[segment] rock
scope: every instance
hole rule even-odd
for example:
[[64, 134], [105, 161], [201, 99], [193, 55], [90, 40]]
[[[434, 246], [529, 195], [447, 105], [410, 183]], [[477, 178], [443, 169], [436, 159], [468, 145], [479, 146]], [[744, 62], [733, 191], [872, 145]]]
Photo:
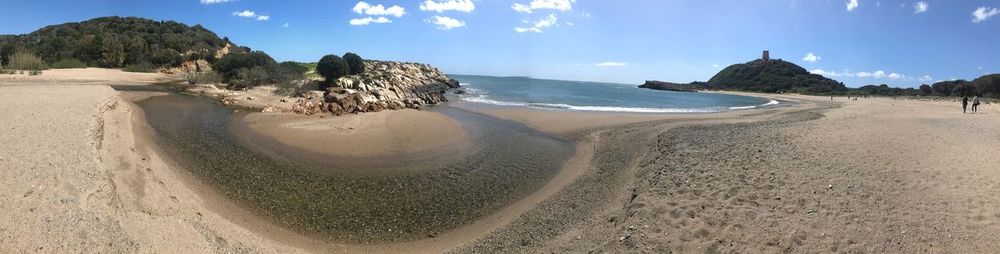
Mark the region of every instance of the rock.
[[230, 97], [224, 97], [220, 99], [220, 102], [224, 105], [232, 105], [236, 103], [236, 100]]
[[422, 105], [435, 104], [446, 101], [445, 92], [450, 89], [459, 87], [459, 83], [455, 80], [448, 77], [434, 67], [425, 64], [379, 61], [367, 61], [366, 66], [367, 72], [359, 74], [342, 77], [334, 81], [323, 95], [324, 107], [327, 111], [338, 115], [346, 113], [375, 112], [385, 110], [395, 110], [408, 108], [419, 109]]
[[254, 100], [255, 98], [251, 96], [249, 97], [247, 97], [246, 100]]
[[299, 114], [311, 115], [314, 114], [319, 113], [323, 111], [322, 103], [309, 100], [298, 100], [292, 107], [292, 112]]
[[262, 113], [271, 113], [278, 112], [278, 109], [272, 106], [268, 105], [261, 110]]

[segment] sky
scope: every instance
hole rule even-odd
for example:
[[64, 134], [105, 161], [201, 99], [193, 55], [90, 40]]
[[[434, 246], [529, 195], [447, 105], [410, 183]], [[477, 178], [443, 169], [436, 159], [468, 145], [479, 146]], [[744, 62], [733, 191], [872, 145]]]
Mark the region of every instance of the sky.
[[368, 59], [430, 63], [447, 73], [501, 76], [526, 76], [542, 78], [639, 84], [648, 79], [678, 82], [705, 81], [726, 66], [759, 58], [762, 50], [769, 50], [772, 58], [780, 58], [853, 87], [871, 84], [911, 87], [942, 80], [969, 79], [1000, 71], [1000, 0], [926, 0], [922, 1], [860, 0], [421, 0], [402, 1], [380, 0], [170, 0], [37, 0], [6, 2], [0, 10], [0, 34], [24, 34], [51, 24], [80, 21], [102, 16], [135, 16], [158, 20], [174, 20], [191, 25], [200, 24], [238, 44], [267, 52], [279, 61], [314, 62], [324, 55], [354, 52]]

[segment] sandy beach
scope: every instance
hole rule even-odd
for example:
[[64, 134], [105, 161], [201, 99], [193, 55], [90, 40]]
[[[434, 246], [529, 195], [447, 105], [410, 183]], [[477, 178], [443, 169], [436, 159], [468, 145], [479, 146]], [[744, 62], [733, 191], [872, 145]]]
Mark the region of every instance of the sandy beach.
[[[274, 138], [281, 143], [324, 155], [358, 157], [388, 156], [388, 155], [420, 152], [453, 145], [468, 140], [467, 134], [458, 122], [441, 114], [425, 111], [406, 109], [407, 110], [386, 111], [357, 115], [349, 115], [338, 117], [324, 117], [277, 113], [252, 113], [243, 118], [244, 123], [254, 132]], [[350, 146], [331, 144], [356, 144]]]
[[[144, 111], [133, 101], [163, 93], [114, 91], [108, 84], [140, 84], [162, 78], [91, 69], [75, 70], [76, 75], [105, 77], [67, 86], [85, 78], [54, 72], [33, 79], [0, 75], [0, 160], [1, 202], [8, 205], [0, 210], [0, 252], [249, 252], [280, 253], [409, 252], [428, 253], [451, 252], [610, 252], [614, 253], [723, 252], [989, 252], [1000, 246], [1000, 198], [992, 194], [1000, 189], [1000, 167], [998, 162], [1000, 106], [985, 104], [977, 114], [962, 114], [957, 102], [883, 98], [857, 100], [793, 95], [759, 95], [783, 101], [778, 107], [707, 114], [620, 114], [537, 110], [522, 108], [454, 108], [516, 122], [576, 142], [556, 171], [516, 199], [462, 220], [474, 218], [431, 236], [402, 235], [409, 240], [374, 245], [319, 237], [252, 209], [219, 190], [203, 174], [164, 150]], [[262, 134], [310, 152], [340, 156], [392, 156], [453, 146], [479, 137], [445, 111], [407, 110], [334, 117], [250, 113], [241, 123]], [[344, 146], [330, 148], [326, 143], [367, 143], [354, 149]]]

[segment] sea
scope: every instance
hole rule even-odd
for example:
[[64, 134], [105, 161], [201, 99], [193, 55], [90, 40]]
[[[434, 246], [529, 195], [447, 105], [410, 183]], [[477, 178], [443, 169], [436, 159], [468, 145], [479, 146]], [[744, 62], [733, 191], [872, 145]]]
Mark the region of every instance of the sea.
[[467, 75], [448, 75], [459, 81], [466, 93], [456, 95], [457, 99], [466, 102], [501, 106], [580, 111], [648, 113], [706, 113], [750, 109], [778, 105], [778, 101], [764, 98], [704, 92], [682, 92], [666, 91], [638, 88], [636, 84], [625, 84], [539, 79], [524, 77], [502, 77]]

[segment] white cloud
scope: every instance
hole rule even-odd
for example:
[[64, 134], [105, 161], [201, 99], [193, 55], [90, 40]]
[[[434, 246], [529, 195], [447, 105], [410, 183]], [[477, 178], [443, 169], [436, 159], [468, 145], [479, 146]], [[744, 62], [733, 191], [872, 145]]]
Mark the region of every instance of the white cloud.
[[283, 28], [287, 28], [290, 27], [290, 23], [287, 22], [282, 25]]
[[843, 72], [830, 71], [827, 71], [820, 69], [816, 69], [809, 71], [810, 73], [815, 74], [816, 74], [828, 77], [845, 77], [843, 76], [852, 77], [856, 74], [845, 71]]
[[811, 52], [810, 51], [803, 59], [804, 61], [811, 62], [816, 62], [822, 59], [821, 57], [816, 55]]
[[531, 27], [515, 27], [514, 31], [518, 33], [531, 32], [538, 33], [542, 33], [543, 29], [549, 27], [556, 25], [558, 21], [556, 14], [550, 14], [550, 15], [533, 23]]
[[527, 4], [515, 3], [510, 7], [517, 12], [526, 13], [531, 13], [536, 10], [543, 9], [548, 9], [562, 11], [568, 11], [572, 9], [572, 4], [576, 2], [576, 0], [533, 0]]
[[859, 72], [854, 75], [860, 78], [872, 78], [879, 79], [886, 78], [896, 80], [904, 79], [908, 79], [913, 80], [913, 78], [905, 75], [893, 72], [891, 73], [887, 73], [882, 70], [871, 72]]
[[238, 0], [200, 0], [200, 3], [204, 5], [216, 4], [221, 3], [234, 2]]
[[850, 1], [846, 3], [846, 6], [848, 11], [852, 11], [859, 7], [859, 0], [850, 0]]
[[721, 66], [717, 64], [712, 64], [711, 66], [715, 68], [719, 68]]
[[428, 0], [420, 4], [420, 10], [425, 11], [434, 11], [439, 13], [447, 11], [452, 11], [471, 12], [476, 8], [472, 0], [445, 0], [438, 2], [432, 0]]
[[981, 70], [984, 68], [981, 66], [977, 66], [977, 69]]
[[926, 12], [929, 8], [929, 4], [928, 3], [924, 1], [920, 1], [919, 3], [918, 1], [914, 7], [914, 13], [917, 14]]
[[573, 22], [566, 22], [564, 23], [568, 26], [573, 26], [576, 24]]
[[359, 1], [352, 9], [352, 11], [358, 14], [373, 16], [387, 16], [402, 17], [405, 13], [405, 8], [395, 5], [391, 6], [387, 8], [380, 4], [376, 5], [372, 5], [363, 1]]
[[350, 25], [358, 26], [362, 25], [366, 25], [374, 23], [391, 23], [392, 21], [385, 17], [367, 17], [363, 18], [357, 19], [352, 19], [349, 21]]
[[986, 7], [978, 7], [971, 15], [973, 16], [972, 23], [979, 23], [984, 21], [1000, 13], [1000, 9], [996, 8]]
[[238, 12], [234, 12], [233, 15], [236, 16], [243, 17], [247, 17], [251, 18], [256, 16], [255, 12], [248, 10], [243, 10], [245, 11]]
[[913, 80], [928, 81], [932, 79], [926, 75], [922, 77], [916, 78], [910, 77], [903, 74], [893, 72], [891, 73], [881, 70], [870, 72], [861, 72], [853, 73], [846, 70], [842, 72], [822, 70], [823, 69], [814, 69], [809, 71], [810, 73], [815, 74], [822, 75], [826, 77], [849, 77], [868, 78], [881, 79], [886, 78], [894, 80]]
[[920, 76], [919, 81], [926, 82], [933, 80], [933, 78], [932, 77], [928, 75], [925, 75], [921, 77]]
[[429, 23], [437, 25], [437, 28], [441, 30], [450, 30], [455, 28], [464, 27], [466, 25], [464, 21], [458, 20], [453, 18], [440, 16], [434, 16], [430, 18], [432, 19], [425, 20]]
[[270, 16], [266, 15], [260, 15], [256, 13], [253, 11], [248, 10], [244, 10], [244, 11], [233, 12], [232, 15], [235, 16], [254, 19], [260, 21], [266, 21], [270, 19]]
[[603, 62], [595, 64], [595, 66], [602, 67], [617, 67], [626, 66], [629, 64], [622, 62]]

